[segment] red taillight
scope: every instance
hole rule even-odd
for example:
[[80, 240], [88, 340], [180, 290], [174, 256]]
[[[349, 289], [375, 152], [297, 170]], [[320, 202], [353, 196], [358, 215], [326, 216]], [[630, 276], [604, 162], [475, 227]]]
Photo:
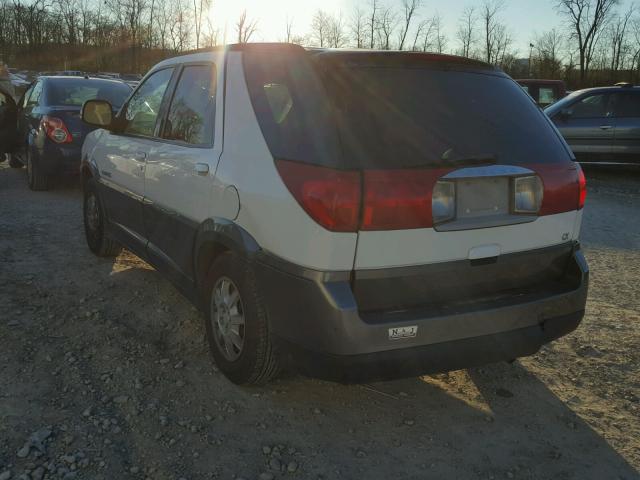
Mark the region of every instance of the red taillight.
[[318, 223], [329, 230], [340, 232], [354, 232], [358, 230], [361, 196], [361, 177], [359, 172], [353, 171], [345, 171], [282, 160], [277, 160], [276, 165], [279, 173], [285, 184], [294, 197], [307, 213]]
[[407, 229], [428, 228], [433, 225], [432, 206], [432, 195], [434, 186], [439, 178], [447, 172], [443, 170], [416, 170], [364, 171], [364, 203], [361, 230], [400, 230]]
[[569, 165], [563, 164], [539, 164], [531, 167], [541, 178], [544, 185], [544, 194], [542, 204], [539, 215], [549, 215], [572, 211], [582, 208], [586, 194], [584, 176], [578, 163]]
[[586, 184], [586, 178], [582, 169], [579, 164], [576, 164], [578, 170], [578, 174], [579, 194], [578, 209], [584, 208], [587, 193]]
[[55, 142], [60, 144], [72, 142], [72, 137], [63, 121], [59, 118], [45, 115], [42, 118], [40, 125], [45, 132], [48, 138]]

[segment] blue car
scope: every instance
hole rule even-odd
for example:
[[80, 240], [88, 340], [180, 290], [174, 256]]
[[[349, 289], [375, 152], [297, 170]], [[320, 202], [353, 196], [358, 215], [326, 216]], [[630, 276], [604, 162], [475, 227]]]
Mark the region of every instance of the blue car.
[[19, 101], [17, 107], [17, 123], [15, 127], [16, 135], [11, 149], [10, 164], [13, 168], [27, 167], [28, 185], [33, 190], [46, 190], [50, 188], [54, 178], [79, 172], [81, 149], [85, 136], [94, 129], [81, 121], [81, 108], [85, 101], [91, 99], [108, 100], [115, 110], [119, 109], [131, 93], [131, 87], [122, 81], [84, 77], [44, 76], [38, 78], [26, 91]]

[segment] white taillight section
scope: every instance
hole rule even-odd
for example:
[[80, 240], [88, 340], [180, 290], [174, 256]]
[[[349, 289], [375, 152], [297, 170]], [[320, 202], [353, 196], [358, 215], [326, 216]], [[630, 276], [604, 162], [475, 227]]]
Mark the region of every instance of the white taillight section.
[[514, 200], [513, 209], [514, 213], [529, 214], [535, 214], [539, 212], [542, 204], [544, 188], [540, 179], [537, 175], [530, 176], [518, 177], [514, 178]]
[[455, 218], [456, 211], [455, 198], [455, 183], [451, 181], [437, 181], [434, 187], [432, 195], [432, 207], [433, 223], [437, 224], [449, 221]]

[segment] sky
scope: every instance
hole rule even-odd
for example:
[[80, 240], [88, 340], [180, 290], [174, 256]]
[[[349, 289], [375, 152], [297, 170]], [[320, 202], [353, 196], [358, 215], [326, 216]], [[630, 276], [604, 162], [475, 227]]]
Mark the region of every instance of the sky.
[[[309, 32], [312, 15], [319, 9], [335, 14], [342, 13], [346, 20], [357, 4], [365, 6], [369, 0], [213, 0], [212, 17], [222, 32], [226, 26], [228, 43], [234, 40], [234, 25], [241, 12], [246, 8], [248, 17], [258, 19], [258, 29], [253, 40], [260, 41], [274, 41], [283, 40], [285, 33], [286, 18], [293, 19], [293, 35], [301, 35]], [[502, 15], [504, 21], [509, 27], [514, 39], [514, 47], [521, 56], [528, 56], [529, 46], [535, 35], [555, 27], [566, 29], [566, 26], [554, 7], [555, 0], [505, 0], [505, 9]], [[464, 8], [472, 5], [481, 6], [482, 0], [423, 0], [422, 15], [427, 18], [437, 12], [441, 15], [449, 41], [449, 48], [454, 47], [457, 22]], [[401, 0], [381, 0], [384, 5], [401, 7]], [[621, 8], [625, 8], [633, 0], [621, 0]]]

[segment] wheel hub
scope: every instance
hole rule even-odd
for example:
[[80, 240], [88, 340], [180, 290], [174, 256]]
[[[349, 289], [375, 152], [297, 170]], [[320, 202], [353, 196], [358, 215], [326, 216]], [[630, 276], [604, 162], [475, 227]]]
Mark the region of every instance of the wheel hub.
[[237, 287], [229, 277], [221, 277], [214, 286], [211, 302], [211, 323], [214, 333], [215, 340], [221, 352], [226, 359], [230, 361], [234, 361], [241, 355], [244, 346], [245, 332], [245, 323], [243, 306], [239, 291]]

